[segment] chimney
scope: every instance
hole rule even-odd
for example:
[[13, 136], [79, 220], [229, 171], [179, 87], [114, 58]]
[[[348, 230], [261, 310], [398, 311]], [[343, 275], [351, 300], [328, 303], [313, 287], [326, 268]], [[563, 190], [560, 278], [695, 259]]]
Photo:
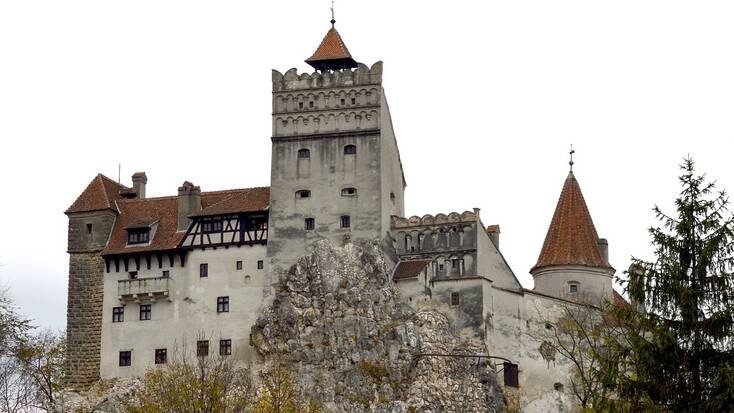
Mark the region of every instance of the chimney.
[[598, 238], [598, 247], [601, 255], [604, 260], [607, 264], [609, 263], [608, 244], [608, 243], [607, 239], [602, 238]]
[[145, 172], [137, 172], [132, 175], [133, 188], [137, 195], [137, 199], [145, 199], [146, 195], [146, 189], [147, 177]]
[[188, 216], [202, 209], [201, 200], [201, 192], [200, 187], [194, 185], [190, 182], [186, 181], [178, 189], [177, 207], [178, 209], [178, 221], [177, 230], [180, 231], [186, 230], [189, 226], [190, 220]]
[[494, 245], [498, 252], [500, 247], [499, 244], [500, 229], [499, 225], [491, 225], [487, 227], [487, 232], [489, 236], [491, 241]]

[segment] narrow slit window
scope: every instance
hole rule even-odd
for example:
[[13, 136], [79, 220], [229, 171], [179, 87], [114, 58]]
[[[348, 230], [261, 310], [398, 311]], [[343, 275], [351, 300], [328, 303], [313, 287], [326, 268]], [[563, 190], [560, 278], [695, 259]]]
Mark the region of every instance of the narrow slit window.
[[208, 263], [201, 263], [200, 266], [200, 277], [208, 277]]
[[242, 270], [243, 268], [243, 261], [239, 260], [237, 261], [236, 262], [236, 270]]
[[305, 221], [305, 230], [314, 230], [315, 228], [315, 219], [313, 218], [306, 218]]
[[356, 196], [357, 194], [357, 189], [353, 187], [349, 187], [347, 188], [343, 188], [341, 191], [341, 196], [345, 197], [352, 196]]
[[340, 217], [340, 227], [343, 228], [350, 228], [351, 226], [351, 221], [350, 216], [346, 215]]
[[264, 264], [263, 260], [258, 260], [257, 263], [257, 269], [263, 270], [262, 269], [264, 268]]
[[93, 224], [90, 223], [86, 224], [86, 226], [87, 234], [90, 235], [92, 234], [92, 225]]

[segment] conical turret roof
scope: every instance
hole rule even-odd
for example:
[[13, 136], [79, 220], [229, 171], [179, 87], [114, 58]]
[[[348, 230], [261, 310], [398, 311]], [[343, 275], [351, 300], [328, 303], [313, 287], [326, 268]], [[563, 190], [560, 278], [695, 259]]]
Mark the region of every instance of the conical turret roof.
[[572, 171], [566, 179], [536, 265], [531, 269], [531, 273], [543, 268], [552, 266], [575, 265], [605, 269], [613, 269], [603, 257], [598, 245], [598, 235], [589, 212], [579, 185]]
[[305, 61], [317, 70], [337, 70], [357, 67], [357, 63], [352, 57], [341, 37], [333, 25], [329, 30], [319, 46], [312, 56]]

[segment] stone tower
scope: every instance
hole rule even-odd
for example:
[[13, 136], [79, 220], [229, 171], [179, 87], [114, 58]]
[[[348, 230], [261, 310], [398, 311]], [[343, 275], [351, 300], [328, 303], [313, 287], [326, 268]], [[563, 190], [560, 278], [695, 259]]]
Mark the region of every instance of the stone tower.
[[599, 303], [605, 300], [611, 302], [613, 292], [612, 285], [614, 270], [608, 262], [608, 249], [607, 240], [599, 238], [576, 177], [571, 170], [566, 179], [540, 254], [537, 263], [530, 271], [534, 278], [535, 284], [534, 290], [549, 295], [580, 302]]
[[288, 269], [298, 257], [306, 254], [309, 245], [315, 240], [325, 238], [341, 245], [345, 239], [378, 239], [386, 242], [389, 235], [391, 214], [402, 216], [405, 182], [388, 106], [382, 86], [382, 63], [378, 62], [369, 67], [354, 60], [332, 22], [332, 26], [316, 51], [307, 61], [316, 72], [299, 74], [294, 67], [283, 74], [273, 69], [272, 154], [268, 255], [271, 275]]
[[104, 260], [100, 253], [107, 243], [117, 214], [115, 202], [123, 194], [132, 195], [132, 190], [122, 186], [101, 174], [94, 178], [73, 204], [65, 212], [69, 219], [68, 231], [69, 275], [67, 313], [67, 357], [65, 369], [65, 381], [67, 386], [79, 390], [86, 389], [100, 377], [100, 346], [102, 322]]

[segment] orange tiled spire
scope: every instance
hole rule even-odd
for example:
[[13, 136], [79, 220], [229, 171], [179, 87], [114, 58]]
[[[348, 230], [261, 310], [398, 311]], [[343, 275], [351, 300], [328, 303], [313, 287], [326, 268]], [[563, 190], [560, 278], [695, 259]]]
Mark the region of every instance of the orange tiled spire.
[[612, 268], [602, 255], [598, 245], [598, 235], [589, 212], [579, 185], [572, 171], [571, 171], [566, 179], [542, 248], [536, 265], [531, 269], [531, 273], [543, 268], [551, 266], [574, 265], [607, 269]]
[[331, 70], [348, 69], [357, 67], [357, 63], [352, 57], [338, 32], [334, 27], [335, 21], [333, 14], [333, 5], [332, 8], [332, 17], [331, 22], [332, 26], [313, 55], [305, 61], [317, 70]]

